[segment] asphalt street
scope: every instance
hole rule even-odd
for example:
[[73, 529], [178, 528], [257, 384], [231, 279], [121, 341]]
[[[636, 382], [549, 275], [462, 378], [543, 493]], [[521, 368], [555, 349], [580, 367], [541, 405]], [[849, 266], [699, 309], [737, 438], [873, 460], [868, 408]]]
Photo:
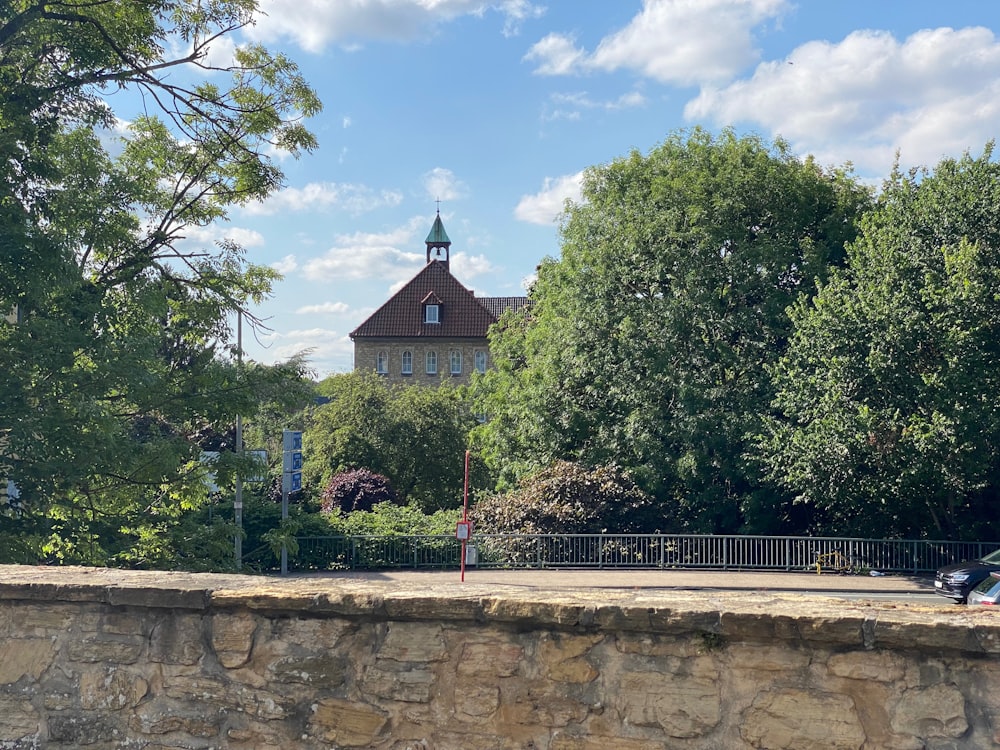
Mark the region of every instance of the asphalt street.
[[764, 591], [843, 596], [847, 598], [872, 598], [902, 600], [916, 599], [952, 606], [949, 600], [934, 593], [933, 576], [881, 575], [846, 575], [799, 572], [727, 571], [711, 570], [657, 570], [531, 569], [505, 570], [470, 567], [465, 570], [464, 583], [459, 570], [398, 570], [329, 572], [315, 575], [333, 578], [396, 582], [401, 585], [430, 586], [473, 584], [477, 586], [525, 587], [538, 589], [581, 588], [636, 590], [719, 591]]

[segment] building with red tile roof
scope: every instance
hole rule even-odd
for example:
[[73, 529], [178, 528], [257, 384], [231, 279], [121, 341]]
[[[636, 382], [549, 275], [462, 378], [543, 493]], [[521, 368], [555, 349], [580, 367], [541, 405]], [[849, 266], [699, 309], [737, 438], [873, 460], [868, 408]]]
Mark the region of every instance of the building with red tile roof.
[[477, 297], [450, 274], [449, 263], [451, 242], [438, 214], [425, 242], [427, 263], [421, 271], [350, 334], [354, 347], [354, 370], [375, 370], [392, 382], [434, 384], [443, 382], [468, 383], [473, 372], [484, 372], [491, 365], [487, 336], [489, 329], [506, 309], [520, 309], [529, 303], [526, 297]]

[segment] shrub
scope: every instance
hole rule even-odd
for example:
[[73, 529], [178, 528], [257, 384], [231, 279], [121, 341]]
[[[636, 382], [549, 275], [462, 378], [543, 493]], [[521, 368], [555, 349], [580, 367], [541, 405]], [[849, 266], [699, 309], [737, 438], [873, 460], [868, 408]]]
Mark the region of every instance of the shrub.
[[651, 497], [638, 488], [626, 471], [614, 465], [591, 468], [576, 463], [560, 461], [522, 480], [513, 492], [487, 495], [475, 503], [472, 514], [478, 533], [561, 533], [576, 534], [599, 533], [635, 533], [652, 531], [661, 520]]
[[337, 510], [347, 513], [355, 511], [370, 511], [376, 504], [386, 502], [394, 504], [398, 502], [396, 493], [386, 477], [366, 469], [354, 469], [341, 472], [333, 476], [322, 493], [321, 502], [322, 511], [329, 514]]

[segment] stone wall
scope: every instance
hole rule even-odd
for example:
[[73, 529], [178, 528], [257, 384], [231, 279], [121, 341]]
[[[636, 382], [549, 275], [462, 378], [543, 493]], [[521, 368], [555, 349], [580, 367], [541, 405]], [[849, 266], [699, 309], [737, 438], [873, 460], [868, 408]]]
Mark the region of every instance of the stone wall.
[[288, 579], [0, 566], [0, 748], [167, 748], [310, 749], [347, 748], [509, 750], [737, 750], [741, 748], [887, 750], [1000, 748], [1000, 615], [994, 612], [802, 598], [765, 592], [731, 593], [553, 590], [458, 585], [436, 588], [321, 577]]

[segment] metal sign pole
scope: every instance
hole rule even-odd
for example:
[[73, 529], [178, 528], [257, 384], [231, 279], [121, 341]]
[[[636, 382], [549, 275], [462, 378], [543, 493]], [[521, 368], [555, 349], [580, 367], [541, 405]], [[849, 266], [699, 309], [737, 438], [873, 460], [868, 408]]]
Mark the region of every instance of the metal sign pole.
[[464, 582], [465, 578], [466, 557], [468, 530], [468, 494], [469, 472], [469, 452], [468, 449], [465, 454], [464, 490], [463, 505], [463, 522], [467, 531], [461, 543], [461, 581]]
[[[242, 482], [242, 472], [239, 468], [236, 478], [234, 508], [235, 522], [237, 528], [234, 538], [234, 552], [236, 569], [240, 571], [242, 563], [242, 537], [243, 515]], [[242, 371], [242, 311], [238, 309], [237, 316], [237, 377], [241, 377]], [[238, 412], [236, 418], [236, 450], [239, 460], [242, 464], [243, 452], [242, 418]]]
[[[290, 493], [299, 491], [301, 487], [301, 479], [303, 462], [302, 449], [302, 431], [283, 430], [282, 441], [282, 523], [288, 518], [288, 501]], [[283, 538], [281, 552], [281, 575], [287, 575], [287, 545]]]

